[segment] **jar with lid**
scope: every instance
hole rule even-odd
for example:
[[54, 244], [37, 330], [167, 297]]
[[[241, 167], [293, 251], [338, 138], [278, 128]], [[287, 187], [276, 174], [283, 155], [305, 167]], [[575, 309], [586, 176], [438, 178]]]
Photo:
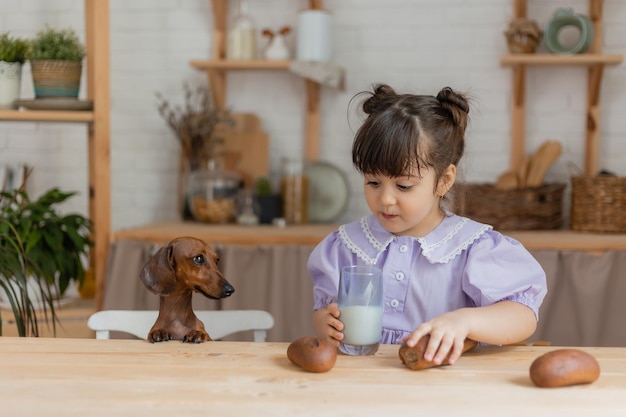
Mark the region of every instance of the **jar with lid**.
[[257, 54], [256, 25], [249, 13], [247, 0], [237, 0], [235, 9], [230, 20], [227, 38], [227, 58], [234, 60], [251, 60], [256, 59]]
[[241, 178], [235, 173], [223, 170], [219, 161], [211, 160], [208, 165], [208, 170], [203, 170], [195, 171], [190, 174], [187, 189], [188, 204], [194, 219], [198, 221], [213, 223], [224, 223], [233, 222], [237, 214], [237, 196], [242, 184]]
[[255, 225], [259, 223], [259, 218], [258, 214], [259, 210], [258, 206], [255, 202], [254, 197], [251, 189], [241, 190], [239, 197], [240, 201], [238, 205], [239, 206], [237, 218], [237, 223], [241, 225]]
[[281, 192], [283, 199], [283, 216], [288, 224], [303, 224], [308, 222], [308, 188], [309, 184], [308, 179], [304, 173], [304, 162], [300, 159], [283, 158], [282, 165]]

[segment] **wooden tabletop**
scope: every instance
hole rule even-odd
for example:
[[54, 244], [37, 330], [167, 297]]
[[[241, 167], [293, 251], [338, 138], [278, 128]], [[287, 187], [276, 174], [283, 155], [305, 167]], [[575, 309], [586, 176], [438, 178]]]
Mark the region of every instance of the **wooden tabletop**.
[[193, 416], [373, 416], [401, 415], [490, 416], [626, 416], [626, 348], [581, 348], [597, 357], [602, 370], [600, 378], [593, 384], [551, 389], [535, 387], [529, 380], [528, 368], [536, 357], [556, 347], [525, 346], [507, 347], [481, 347], [465, 354], [455, 365], [413, 372], [401, 365], [397, 355], [398, 345], [383, 345], [376, 355], [365, 357], [338, 356], [335, 366], [330, 372], [318, 374], [306, 372], [287, 361], [285, 343], [213, 342], [195, 345], [175, 341], [153, 344], [138, 340], [65, 339], [0, 337], [0, 408], [5, 416]]
[[[316, 245], [327, 235], [337, 229], [338, 225], [328, 224], [318, 224], [288, 225], [284, 227], [278, 227], [270, 225], [243, 226], [232, 224], [213, 224], [193, 222], [165, 222], [144, 226], [120, 230], [113, 234], [113, 241], [120, 239], [135, 239], [164, 244], [176, 237], [183, 236], [193, 236], [203, 239], [212, 244], [216, 243], [247, 246], [284, 244]], [[505, 231], [501, 232], [518, 240], [529, 250], [576, 250], [598, 252], [612, 250], [626, 250], [626, 234], [597, 233], [581, 232], [566, 230], [534, 230], [532, 231]]]

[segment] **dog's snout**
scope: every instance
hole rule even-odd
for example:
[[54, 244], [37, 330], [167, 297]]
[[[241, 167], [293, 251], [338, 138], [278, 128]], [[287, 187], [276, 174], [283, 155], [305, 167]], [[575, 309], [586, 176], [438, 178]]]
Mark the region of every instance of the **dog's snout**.
[[222, 290], [224, 297], [227, 297], [232, 295], [235, 291], [234, 287], [231, 284], [227, 283], [222, 287]]

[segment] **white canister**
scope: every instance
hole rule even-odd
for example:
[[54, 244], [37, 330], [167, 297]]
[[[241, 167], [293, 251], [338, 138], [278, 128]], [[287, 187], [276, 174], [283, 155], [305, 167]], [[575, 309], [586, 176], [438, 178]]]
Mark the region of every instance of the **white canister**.
[[298, 17], [297, 38], [297, 59], [301, 61], [328, 61], [331, 59], [332, 45], [332, 22], [331, 15], [328, 11], [322, 10], [306, 10], [299, 13]]
[[18, 62], [12, 62], [0, 61], [0, 109], [11, 109], [16, 108], [14, 101], [20, 98], [21, 75], [22, 71], [22, 64]]

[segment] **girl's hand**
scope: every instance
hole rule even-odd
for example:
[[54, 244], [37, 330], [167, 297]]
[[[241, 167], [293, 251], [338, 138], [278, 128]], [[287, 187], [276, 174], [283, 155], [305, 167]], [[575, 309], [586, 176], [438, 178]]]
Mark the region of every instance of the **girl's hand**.
[[339, 320], [340, 312], [337, 303], [330, 303], [327, 307], [316, 310], [313, 315], [313, 326], [319, 338], [326, 338], [338, 348], [340, 342], [343, 338], [343, 334], [342, 331], [344, 327], [342, 322]]
[[408, 336], [404, 339], [409, 347], [414, 347], [421, 338], [426, 335], [430, 335], [430, 339], [427, 347], [424, 353], [424, 359], [431, 361], [439, 366], [449, 354], [449, 363], [452, 364], [461, 356], [464, 343], [469, 331], [469, 322], [463, 313], [464, 309], [454, 311], [443, 314], [427, 322], [423, 323], [419, 326]]

